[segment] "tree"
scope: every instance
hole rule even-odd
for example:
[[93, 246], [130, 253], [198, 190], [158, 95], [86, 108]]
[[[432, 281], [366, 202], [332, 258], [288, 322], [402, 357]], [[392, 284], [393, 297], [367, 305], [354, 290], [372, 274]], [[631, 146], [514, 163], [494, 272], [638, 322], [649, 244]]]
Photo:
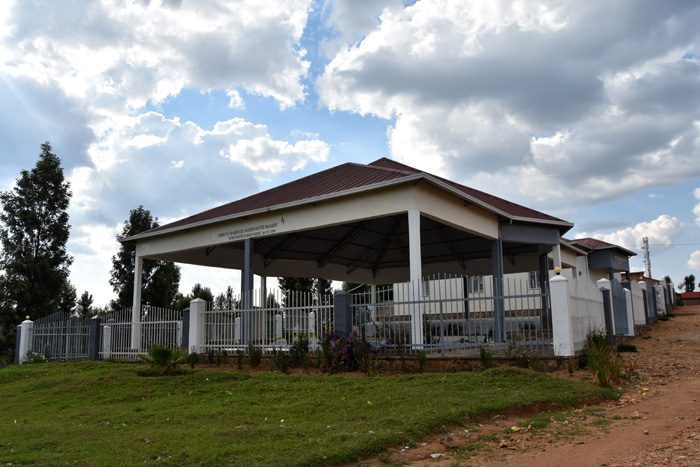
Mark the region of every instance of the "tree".
[[282, 299], [284, 307], [299, 306], [305, 306], [312, 305], [314, 299], [315, 283], [315, 279], [309, 278], [282, 277], [278, 279], [279, 287], [283, 295]]
[[68, 279], [70, 266], [74, 259], [67, 253], [66, 246], [70, 232], [68, 209], [71, 195], [69, 182], [65, 180], [60, 158], [52, 152], [51, 145], [47, 142], [41, 145], [41, 152], [34, 168], [29, 171], [23, 169], [14, 189], [0, 193], [2, 208], [0, 215], [0, 269], [5, 272], [0, 278], [0, 353], [7, 354], [13, 350], [17, 325], [27, 316], [36, 319], [70, 307], [71, 289]]
[[[142, 304], [157, 307], [167, 308], [175, 305], [178, 295], [180, 276], [180, 268], [171, 262], [144, 259], [142, 271]], [[117, 295], [117, 299], [111, 301], [110, 306], [114, 310], [132, 306], [135, 265], [135, 243], [121, 243], [119, 251], [112, 259], [113, 266], [111, 272], [110, 284]], [[150, 230], [159, 226], [157, 218], [153, 218], [149, 211], [140, 206], [131, 211], [122, 231], [122, 237], [129, 237]]]
[[87, 291], [84, 291], [79, 300], [77, 307], [77, 312], [80, 317], [83, 318], [91, 317], [92, 315], [93, 296]]
[[663, 277], [663, 281], [664, 280], [666, 284], [668, 284], [672, 283], [672, 281], [669, 275], [667, 275]]
[[686, 292], [693, 292], [695, 288], [695, 277], [692, 273], [684, 278], [683, 284], [685, 291]]
[[214, 296], [210, 288], [202, 286], [200, 283], [196, 283], [193, 287], [191, 293], [185, 296], [179, 293], [175, 305], [175, 309], [182, 310], [189, 307], [191, 301], [197, 298], [204, 300], [207, 304], [208, 308], [216, 305]]

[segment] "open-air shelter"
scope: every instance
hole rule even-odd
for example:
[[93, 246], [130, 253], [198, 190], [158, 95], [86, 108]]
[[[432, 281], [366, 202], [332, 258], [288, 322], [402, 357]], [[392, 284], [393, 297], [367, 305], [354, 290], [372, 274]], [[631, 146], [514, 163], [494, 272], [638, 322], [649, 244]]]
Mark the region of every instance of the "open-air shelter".
[[409, 281], [416, 285], [426, 277], [440, 274], [491, 275], [494, 279], [494, 297], [503, 297], [503, 291], [498, 289], [505, 274], [538, 270], [542, 281], [546, 280], [550, 267], [561, 266], [560, 239], [574, 224], [388, 159], [383, 158], [368, 164], [346, 163], [253, 195], [120, 240], [136, 245], [133, 310], [135, 322], [140, 309], [142, 261], [149, 259], [242, 270], [242, 297], [250, 297], [244, 307], [252, 308], [253, 274], [264, 277], [308, 277], [368, 284], [383, 284]]

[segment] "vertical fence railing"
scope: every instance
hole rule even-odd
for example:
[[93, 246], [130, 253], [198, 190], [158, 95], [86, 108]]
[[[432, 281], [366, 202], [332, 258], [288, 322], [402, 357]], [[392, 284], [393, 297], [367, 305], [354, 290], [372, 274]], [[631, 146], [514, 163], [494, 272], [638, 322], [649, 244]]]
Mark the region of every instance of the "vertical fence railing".
[[132, 345], [132, 310], [128, 308], [107, 314], [102, 324], [102, 347], [100, 353], [101, 359], [122, 359], [131, 360], [136, 359], [138, 354], [147, 353], [153, 344], [173, 348], [181, 347], [182, 340], [182, 315], [180, 311], [142, 305], [141, 310], [141, 316], [139, 322], [135, 325], [140, 326], [140, 340]]
[[[254, 296], [248, 301], [242, 300], [240, 295], [234, 296], [229, 304], [222, 309], [222, 304], [216, 304], [213, 308], [209, 305], [204, 314], [205, 340], [203, 348], [233, 352], [240, 350], [246, 352], [250, 345], [260, 349], [266, 354], [278, 349], [287, 350], [298, 338], [307, 338], [313, 350], [316, 346], [320, 335], [333, 329], [333, 302], [332, 295], [321, 295], [294, 291], [286, 294], [277, 289], [271, 289], [263, 295], [259, 290], [249, 292]], [[253, 303], [253, 309], [241, 309], [241, 303]]]
[[42, 355], [48, 360], [74, 360], [87, 358], [89, 333], [89, 320], [72, 317], [68, 313], [58, 312], [51, 315], [34, 320], [32, 336], [31, 351], [37, 354]]
[[[551, 350], [551, 330], [549, 290], [541, 290], [538, 280], [535, 285], [525, 276], [504, 279], [503, 296], [494, 295], [492, 278], [488, 276], [440, 276], [436, 275], [418, 283], [401, 283], [379, 289], [374, 297], [371, 292], [353, 293], [353, 328], [363, 339], [392, 353], [415, 353], [419, 351], [446, 356], [456, 356], [477, 352], [480, 346], [490, 346], [499, 351], [510, 351], [515, 348], [536, 352], [546, 352]], [[504, 314], [499, 318], [494, 311], [496, 300], [503, 300]], [[420, 300], [412, 300], [414, 287], [419, 291]], [[495, 332], [496, 328], [504, 330], [500, 339]]]

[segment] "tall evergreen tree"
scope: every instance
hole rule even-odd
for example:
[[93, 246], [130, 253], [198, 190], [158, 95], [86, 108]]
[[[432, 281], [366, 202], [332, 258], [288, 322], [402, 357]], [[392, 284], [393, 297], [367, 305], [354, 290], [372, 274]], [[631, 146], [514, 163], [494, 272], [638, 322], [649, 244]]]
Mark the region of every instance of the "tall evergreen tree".
[[78, 303], [77, 310], [78, 315], [82, 318], [91, 317], [92, 315], [93, 296], [87, 291], [84, 291], [80, 298]]
[[[174, 305], [178, 295], [180, 276], [180, 268], [171, 262], [144, 259], [142, 274], [142, 304], [166, 308]], [[110, 306], [114, 310], [132, 306], [134, 279], [136, 245], [131, 243], [121, 243], [118, 253], [112, 257], [112, 265], [110, 284], [117, 295], [117, 299], [111, 301]], [[140, 206], [131, 211], [122, 231], [122, 237], [129, 237], [150, 230], [159, 226], [157, 218], [153, 218], [149, 211]]]
[[[2, 208], [0, 215], [0, 268], [4, 272], [0, 279], [0, 353], [7, 354], [13, 348], [17, 325], [28, 315], [33, 320], [71, 307], [71, 286], [68, 280], [70, 266], [74, 259], [67, 253], [66, 246], [70, 231], [68, 209], [71, 195], [70, 185], [65, 179], [60, 158], [51, 152], [51, 145], [47, 142], [41, 145], [41, 152], [35, 167], [29, 171], [23, 169], [14, 189], [0, 193]], [[73, 288], [73, 306], [75, 289]]]

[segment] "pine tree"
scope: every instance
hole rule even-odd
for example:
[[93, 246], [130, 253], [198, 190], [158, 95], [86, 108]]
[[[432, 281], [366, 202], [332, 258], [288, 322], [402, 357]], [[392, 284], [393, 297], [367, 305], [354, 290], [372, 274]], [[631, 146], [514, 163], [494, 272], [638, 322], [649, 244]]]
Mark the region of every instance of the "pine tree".
[[70, 231], [68, 209], [71, 195], [70, 185], [65, 179], [60, 158], [51, 152], [51, 145], [47, 142], [41, 145], [41, 153], [35, 167], [31, 171], [23, 170], [13, 190], [0, 192], [1, 209], [0, 216], [0, 268], [4, 273], [0, 278], [0, 353], [6, 355], [12, 352], [17, 325], [29, 315], [32, 320], [73, 307], [75, 290], [68, 281], [69, 269], [73, 259], [67, 252], [66, 247]]
[[77, 308], [77, 312], [80, 317], [83, 318], [91, 317], [92, 315], [93, 296], [87, 291], [84, 291], [80, 298]]
[[[144, 259], [142, 273], [142, 304], [166, 308], [174, 306], [178, 296], [180, 277], [180, 268], [171, 262]], [[136, 246], [132, 243], [121, 243], [118, 253], [112, 257], [113, 266], [111, 272], [110, 284], [118, 297], [110, 303], [111, 309], [116, 310], [132, 306], [134, 285], [135, 257]], [[129, 237], [150, 230], [159, 226], [157, 218], [153, 218], [149, 211], [140, 206], [131, 211], [122, 231], [122, 237]]]

